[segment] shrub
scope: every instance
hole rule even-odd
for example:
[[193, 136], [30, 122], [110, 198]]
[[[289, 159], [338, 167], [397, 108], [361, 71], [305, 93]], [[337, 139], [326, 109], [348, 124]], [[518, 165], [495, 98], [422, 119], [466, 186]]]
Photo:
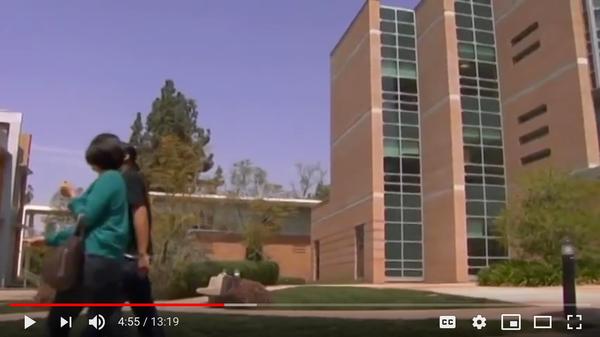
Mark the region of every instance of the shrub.
[[279, 267], [277, 263], [269, 261], [261, 261], [257, 262], [247, 261], [207, 261], [184, 264], [174, 270], [167, 283], [155, 288], [155, 296], [158, 298], [181, 298], [198, 296], [196, 289], [200, 287], [206, 287], [211, 277], [225, 271], [229, 274], [234, 274], [235, 270], [239, 271], [242, 278], [253, 280], [259, 282], [264, 285], [272, 285], [276, 284], [279, 277]]
[[[518, 286], [527, 287], [556, 286], [561, 284], [562, 280], [562, 268], [560, 264], [553, 264], [536, 261], [527, 261], [514, 260], [495, 264], [489, 268], [482, 270], [478, 275], [478, 281], [480, 285], [487, 286]], [[577, 267], [577, 282], [582, 284], [600, 283], [600, 263], [595, 263], [587, 261], [579, 261]]]
[[277, 283], [279, 285], [301, 285], [306, 284], [306, 280], [302, 278], [294, 277], [280, 277]]

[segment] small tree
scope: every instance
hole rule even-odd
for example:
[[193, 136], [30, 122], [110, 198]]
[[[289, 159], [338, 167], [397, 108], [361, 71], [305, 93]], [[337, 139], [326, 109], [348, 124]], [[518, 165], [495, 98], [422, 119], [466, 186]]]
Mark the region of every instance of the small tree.
[[255, 261], [263, 259], [263, 247], [266, 241], [281, 230], [281, 221], [292, 214], [292, 209], [263, 200], [265, 198], [280, 194], [282, 190], [282, 186], [268, 182], [266, 170], [252, 164], [251, 160], [242, 160], [234, 164], [230, 176], [229, 189], [228, 193], [231, 198], [240, 199], [233, 203], [237, 221], [235, 230], [243, 233], [246, 246], [246, 259]]
[[521, 187], [516, 199], [504, 212], [498, 220], [499, 228], [512, 252], [515, 257], [530, 260], [540, 260], [551, 263], [559, 263], [561, 255], [561, 241], [567, 237], [571, 239], [578, 249], [578, 255], [583, 259], [600, 257], [600, 182], [585, 180], [562, 173], [550, 170], [537, 172], [527, 177]]

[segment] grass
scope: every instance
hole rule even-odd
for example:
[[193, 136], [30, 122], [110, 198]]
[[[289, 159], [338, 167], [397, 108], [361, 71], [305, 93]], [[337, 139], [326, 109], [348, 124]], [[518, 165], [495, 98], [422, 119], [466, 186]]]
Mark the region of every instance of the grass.
[[45, 308], [23, 307], [11, 307], [7, 305], [10, 303], [16, 302], [21, 303], [32, 303], [31, 299], [26, 301], [12, 301], [10, 302], [0, 301], [0, 314], [22, 313], [23, 312], [32, 312], [47, 311], [47, 309]]
[[[488, 321], [487, 327], [483, 330], [479, 331], [472, 328], [469, 321], [458, 321], [456, 330], [439, 330], [438, 320], [420, 320], [412, 321], [390, 320], [353, 320], [322, 318], [257, 317], [249, 316], [186, 314], [180, 314], [170, 313], [169, 317], [179, 317], [179, 326], [166, 328], [167, 336], [180, 337], [212, 337], [231, 336], [260, 337], [279, 337], [283, 335], [287, 337], [351, 337], [380, 336], [393, 337], [397, 336], [426, 337], [457, 337], [496, 336], [509, 335], [512, 333], [501, 331], [499, 321]], [[23, 330], [23, 321], [9, 322], [0, 322], [0, 328], [3, 336], [20, 337], [42, 337], [45, 323], [41, 320], [27, 331]], [[75, 330], [80, 330], [85, 323], [84, 318], [78, 319]], [[523, 325], [526, 330], [531, 331], [532, 324], [525, 321]], [[71, 333], [72, 337], [79, 334]]]
[[347, 310], [363, 310], [384, 309], [382, 310], [449, 308], [478, 307], [498, 307], [507, 305], [508, 303], [479, 298], [466, 297], [440, 294], [431, 292], [400, 289], [386, 289], [351, 287], [335, 287], [302, 286], [273, 291], [273, 307], [284, 309], [324, 309]]

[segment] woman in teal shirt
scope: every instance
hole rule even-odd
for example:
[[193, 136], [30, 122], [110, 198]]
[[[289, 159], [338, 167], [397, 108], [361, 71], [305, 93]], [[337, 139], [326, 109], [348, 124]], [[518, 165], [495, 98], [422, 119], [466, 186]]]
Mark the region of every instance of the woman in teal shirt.
[[[102, 134], [95, 137], [86, 151], [86, 161], [99, 176], [83, 194], [72, 199], [68, 207], [75, 216], [82, 216], [85, 227], [85, 256], [81, 283], [73, 289], [56, 293], [55, 303], [119, 303], [123, 301], [120, 289], [122, 277], [121, 273], [123, 256], [131, 240], [127, 195], [125, 182], [119, 170], [123, 162], [125, 155], [117, 136], [110, 134]], [[86, 337], [97, 336], [114, 336], [113, 331], [120, 314], [120, 307], [91, 307], [88, 311], [88, 318], [93, 318], [97, 315], [102, 315], [107, 321], [104, 329], [98, 330], [88, 325], [82, 335]], [[69, 336], [69, 329], [60, 327], [61, 317], [68, 320], [69, 316], [75, 320], [83, 308], [79, 307], [52, 307], [47, 321], [49, 337]], [[73, 234], [74, 228], [69, 228], [48, 236], [41, 240], [51, 246], [57, 246], [64, 242]], [[74, 191], [68, 191], [69, 197], [74, 197]]]

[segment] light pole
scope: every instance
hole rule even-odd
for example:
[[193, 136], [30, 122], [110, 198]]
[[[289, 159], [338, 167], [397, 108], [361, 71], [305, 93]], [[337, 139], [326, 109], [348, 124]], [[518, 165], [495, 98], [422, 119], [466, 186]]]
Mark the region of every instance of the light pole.
[[564, 314], [566, 318], [570, 315], [575, 316], [577, 312], [576, 303], [576, 270], [575, 247], [568, 237], [562, 241], [561, 251], [562, 257], [562, 276], [563, 296]]

